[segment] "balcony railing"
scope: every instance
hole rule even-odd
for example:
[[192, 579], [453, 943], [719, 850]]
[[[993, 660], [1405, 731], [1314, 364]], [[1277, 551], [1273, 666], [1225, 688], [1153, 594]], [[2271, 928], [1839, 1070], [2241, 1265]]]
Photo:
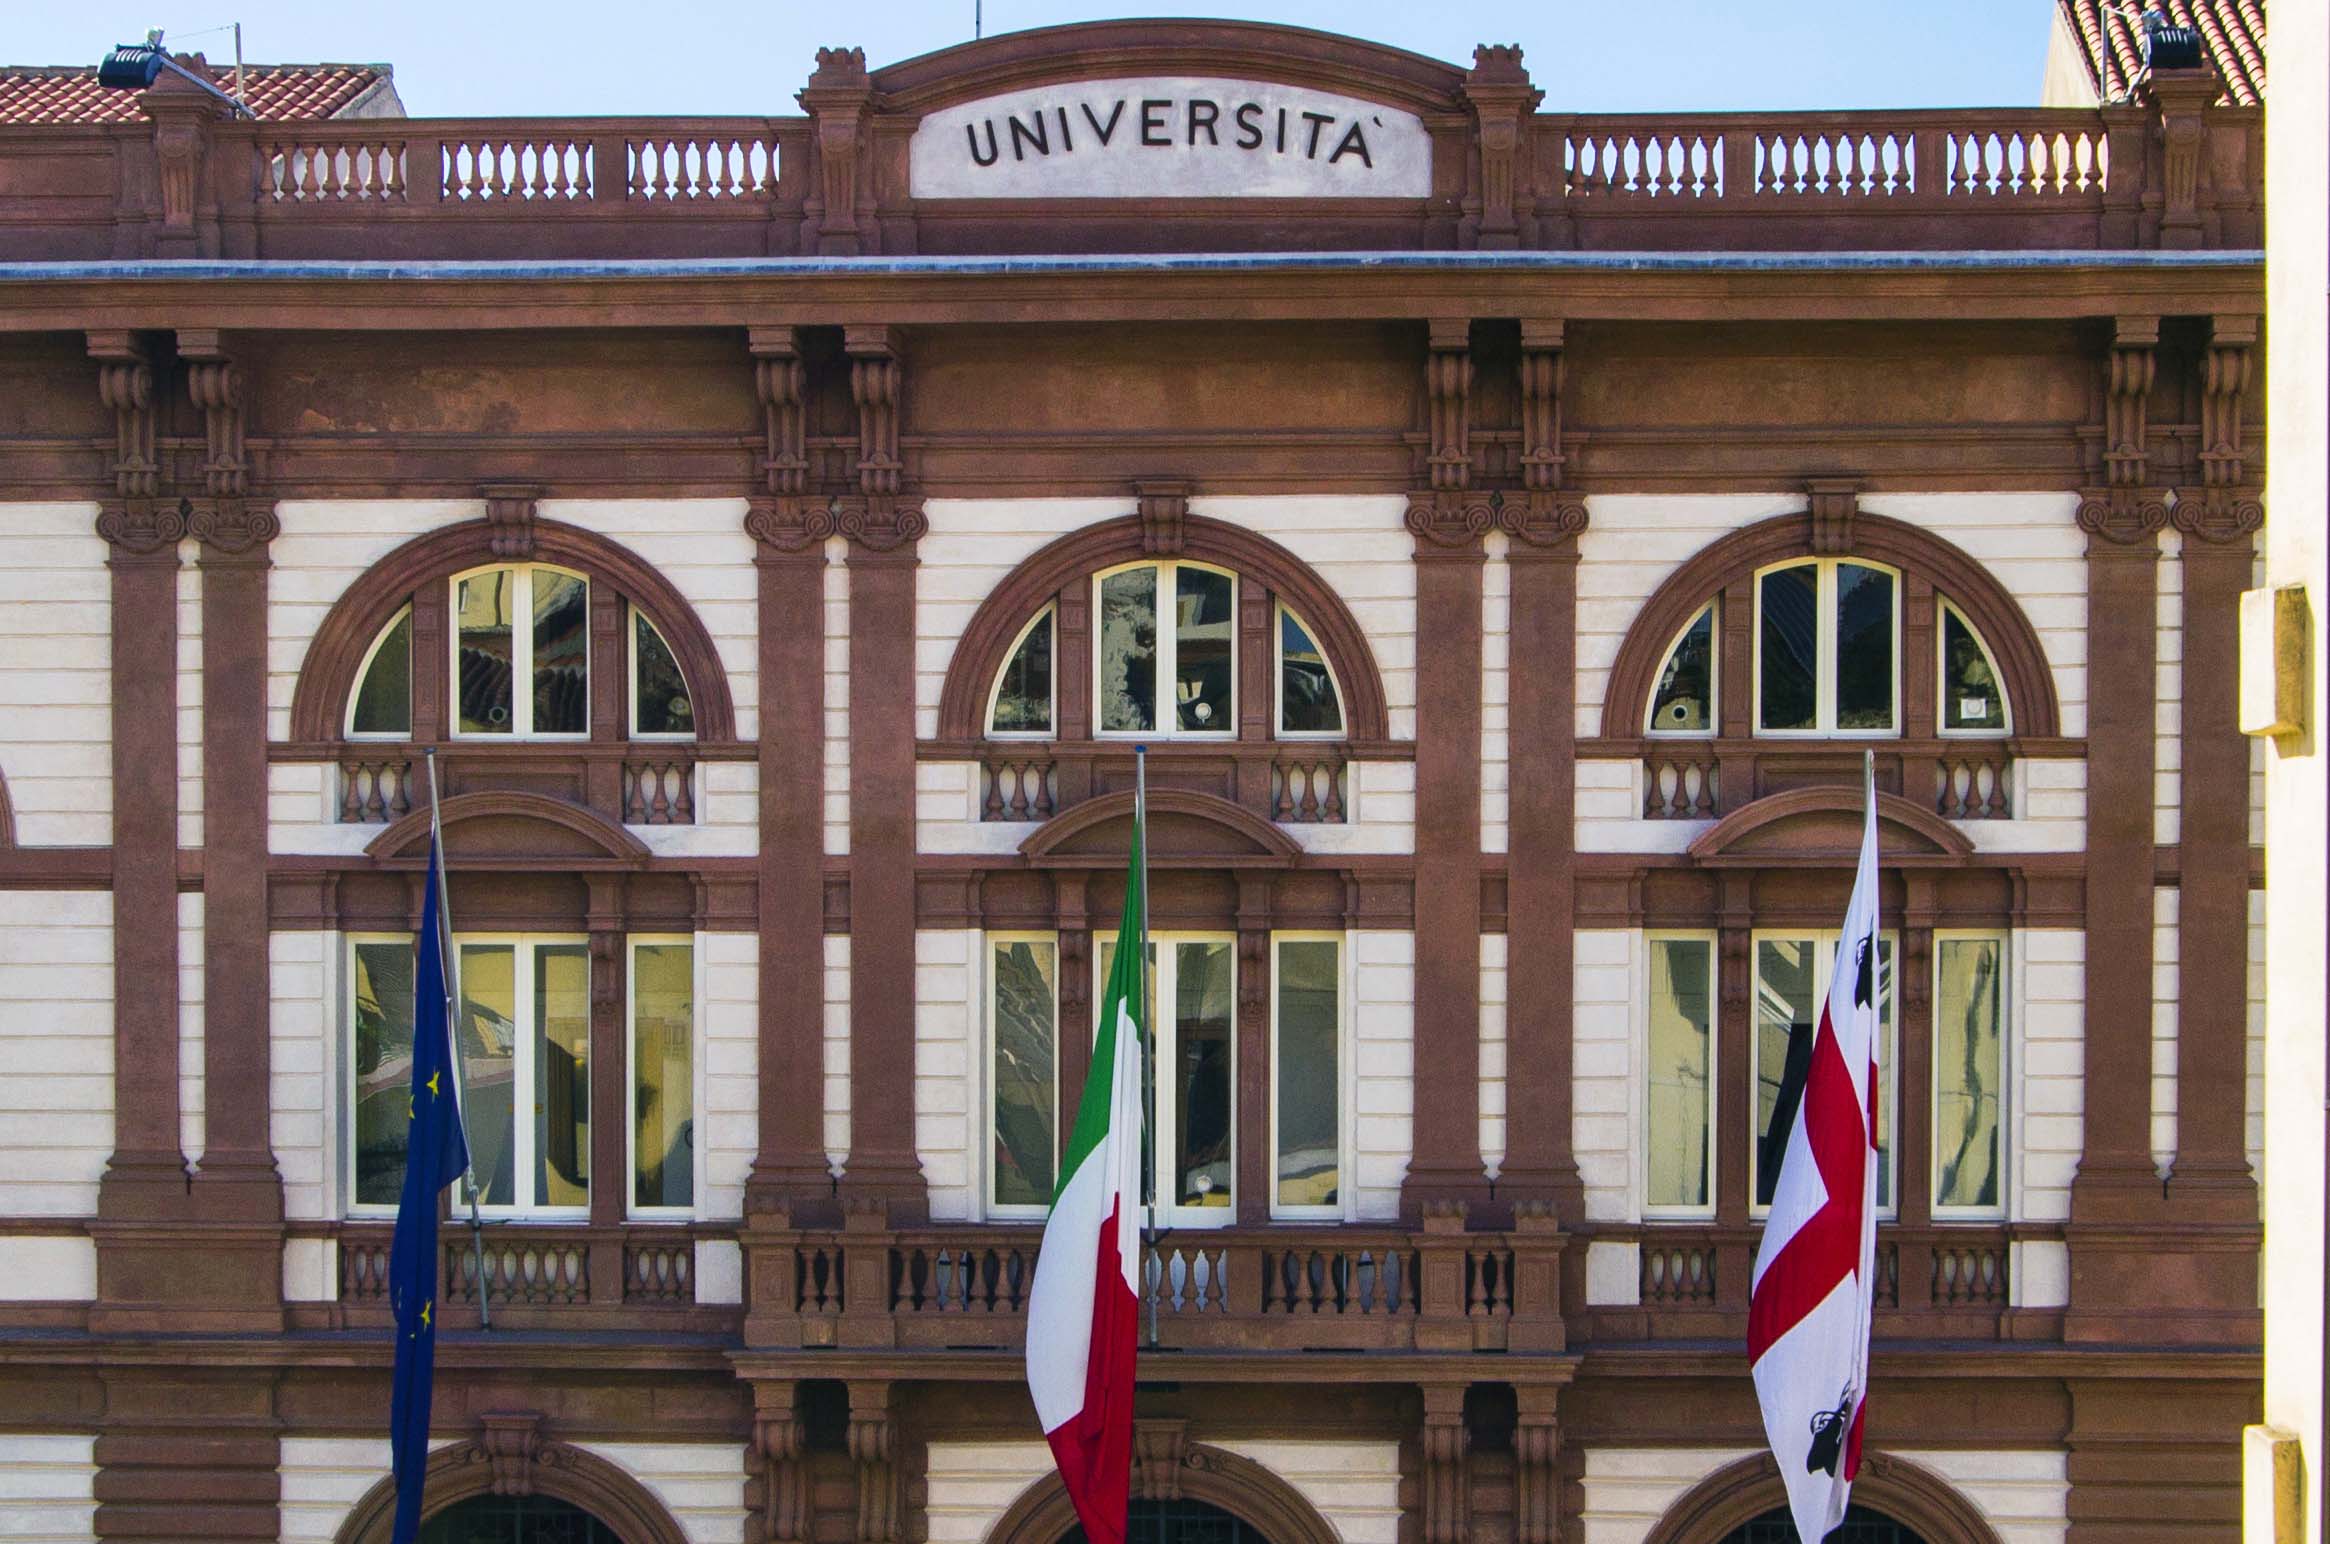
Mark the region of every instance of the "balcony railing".
[[[0, 127], [0, 261], [169, 256], [288, 258], [732, 257], [851, 251], [1057, 250], [1076, 209], [997, 223], [963, 200], [923, 209], [905, 184], [903, 159], [866, 161], [855, 147], [890, 131], [853, 120], [847, 135], [821, 136], [817, 118], [366, 120], [296, 124], [235, 122], [198, 115], [171, 122]], [[2262, 114], [2250, 108], [2136, 105], [2099, 109], [1993, 109], [1828, 113], [1536, 115], [1511, 149], [1511, 218], [1519, 246], [1549, 249], [2069, 249], [2258, 245], [2261, 228]], [[1455, 198], [1377, 201], [1380, 211], [1337, 210], [1311, 239], [1297, 220], [1227, 221], [1202, 209], [1152, 205], [1139, 243], [1215, 250], [1226, 245], [1461, 246], [1479, 237]], [[852, 215], [827, 206], [837, 179], [861, 184]]]

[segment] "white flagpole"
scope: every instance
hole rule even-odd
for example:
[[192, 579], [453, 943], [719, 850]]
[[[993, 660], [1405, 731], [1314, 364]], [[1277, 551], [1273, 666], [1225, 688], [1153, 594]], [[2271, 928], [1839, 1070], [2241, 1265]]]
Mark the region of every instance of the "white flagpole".
[[434, 746], [425, 752], [430, 787], [432, 848], [437, 856], [435, 880], [438, 888], [441, 957], [449, 974], [451, 990], [448, 1006], [448, 1037], [457, 1115], [463, 1122], [465, 1161], [463, 1180], [468, 1195], [473, 1238], [477, 1298], [481, 1329], [490, 1330], [490, 1279], [482, 1233], [482, 1219], [466, 1129], [466, 1090], [459, 1025], [465, 1002], [461, 989], [460, 958], [450, 911], [449, 882], [444, 865], [439, 793]]
[[1139, 976], [1141, 997], [1140, 1017], [1147, 1043], [1138, 1048], [1148, 1073], [1142, 1118], [1150, 1136], [1152, 1159], [1146, 1179], [1149, 1195], [1144, 1211], [1144, 1258], [1141, 1280], [1146, 1299], [1148, 1345], [1153, 1348], [1158, 1344], [1158, 1299], [1163, 1281], [1150, 1281], [1151, 1264], [1155, 1261], [1161, 1277], [1162, 1263], [1156, 1261], [1155, 1209], [1159, 1163], [1163, 1156], [1163, 1134], [1155, 1130], [1155, 1080], [1164, 1073], [1153, 1057], [1155, 1008], [1152, 997], [1149, 912], [1150, 906], [1145, 786], [1147, 746], [1137, 745], [1136, 751], [1135, 830], [1140, 850], [1138, 881], [1140, 888]]

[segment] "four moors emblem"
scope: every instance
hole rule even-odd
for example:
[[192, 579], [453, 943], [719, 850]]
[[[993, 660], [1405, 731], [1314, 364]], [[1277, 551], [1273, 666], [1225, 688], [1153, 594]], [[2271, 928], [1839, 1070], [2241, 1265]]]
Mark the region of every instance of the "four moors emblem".
[[916, 198], [1290, 197], [1421, 198], [1429, 192], [1430, 141], [1414, 113], [1331, 93], [1246, 80], [1187, 77], [1145, 77], [1035, 88], [944, 109], [921, 120], [910, 150], [912, 191]]

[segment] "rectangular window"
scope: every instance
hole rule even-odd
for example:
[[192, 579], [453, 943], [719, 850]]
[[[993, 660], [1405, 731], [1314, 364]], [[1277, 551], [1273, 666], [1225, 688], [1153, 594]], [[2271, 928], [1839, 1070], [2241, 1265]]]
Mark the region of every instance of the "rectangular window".
[[1040, 1215], [1053, 1199], [1058, 1149], [1057, 946], [1053, 937], [996, 937], [989, 940], [990, 1088], [990, 1208], [1002, 1215]]
[[1100, 727], [1103, 732], [1138, 732], [1155, 730], [1155, 689], [1157, 658], [1157, 568], [1144, 566], [1106, 575], [1100, 580], [1097, 659]]
[[[1153, 1044], [1144, 1065], [1151, 1116], [1145, 1131], [1162, 1135], [1163, 1141], [1145, 1141], [1146, 1189], [1159, 1227], [1216, 1227], [1233, 1223], [1236, 1149], [1235, 1050], [1237, 955], [1235, 938], [1226, 935], [1151, 934], [1151, 998], [1157, 1007], [1150, 1017]], [[1094, 997], [1095, 1031], [1114, 950], [1113, 937], [1101, 940]]]
[[[461, 1004], [453, 1025], [463, 1119], [482, 1206], [501, 1215], [577, 1216], [587, 1210], [590, 1180], [590, 965], [587, 942], [577, 938], [466, 935], [458, 940]], [[413, 1021], [414, 955], [410, 936], [351, 939], [349, 1142], [350, 1203], [357, 1211], [394, 1210], [403, 1186]], [[518, 1106], [517, 1091], [531, 1090], [530, 1111]], [[467, 1206], [467, 1189], [456, 1184], [455, 1205]]]
[[1273, 1215], [1330, 1218], [1341, 1217], [1342, 1120], [1341, 945], [1336, 938], [1285, 936], [1274, 940], [1276, 966], [1273, 1085]]
[[1935, 969], [1933, 1043], [1934, 1120], [1933, 1207], [1936, 1214], [2001, 1216], [2004, 1204], [2002, 1127], [2005, 1069], [2002, 1007], [2005, 945], [2000, 936], [1941, 936], [1934, 940]]
[[[1754, 1209], [1759, 1216], [1769, 1205], [1786, 1143], [1788, 1121], [1776, 1119], [1783, 1087], [1800, 1090], [1821, 1005], [1826, 995], [1838, 941], [1836, 931], [1814, 933], [1756, 935], [1753, 952], [1755, 1016], [1751, 1045], [1756, 1102], [1750, 1154]], [[1882, 934], [1878, 941], [1878, 1087], [1876, 1100], [1877, 1194], [1880, 1215], [1890, 1215], [1897, 1206], [1890, 1147], [1895, 1105], [1895, 1008], [1893, 939]]]
[[1714, 939], [1703, 935], [1650, 937], [1646, 1038], [1645, 1143], [1645, 1209], [1652, 1214], [1708, 1216], [1713, 1210], [1712, 1135], [1714, 1127]]
[[694, 954], [692, 942], [682, 940], [634, 940], [630, 951], [631, 1170], [634, 1211], [693, 1209], [696, 1153], [694, 1094]]

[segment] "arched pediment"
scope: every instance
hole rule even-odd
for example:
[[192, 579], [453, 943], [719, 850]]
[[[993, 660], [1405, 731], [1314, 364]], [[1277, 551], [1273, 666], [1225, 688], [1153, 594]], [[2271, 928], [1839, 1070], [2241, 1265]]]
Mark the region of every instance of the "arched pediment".
[[[1862, 793], [1856, 788], [1839, 786], [1793, 789], [1759, 799], [1723, 818], [1693, 841], [1687, 850], [1692, 859], [1707, 866], [1826, 867], [1855, 862], [1863, 826]], [[1964, 862], [1975, 851], [1969, 838], [1936, 813], [1898, 795], [1877, 794], [1880, 860], [1884, 865], [1953, 865]]]
[[[1951, 543], [1907, 522], [1863, 511], [1852, 520], [1849, 555], [1885, 564], [1927, 582], [1966, 616], [1995, 656], [2018, 738], [2052, 738], [2060, 733], [2061, 717], [2054, 679], [2036, 630], [2017, 600], [1982, 563]], [[1688, 623], [1729, 586], [1777, 562], [1819, 556], [1810, 512], [1778, 516], [1717, 538], [1668, 576], [1638, 610], [1612, 667], [1604, 702], [1602, 735], [1615, 740], [1641, 736], [1667, 650]]]
[[[1853, 1483], [1853, 1504], [1884, 1513], [1932, 1544], [1999, 1544], [1999, 1537], [1977, 1509], [1941, 1477], [1908, 1460], [1887, 1454], [1869, 1453]], [[1721, 1467], [1675, 1502], [1648, 1534], [1645, 1544], [1717, 1544], [1741, 1526], [1788, 1502], [1775, 1461], [1769, 1453], [1759, 1453]]]
[[871, 72], [871, 85], [892, 109], [925, 112], [1011, 90], [1051, 83], [1145, 76], [1225, 77], [1315, 87], [1423, 112], [1459, 107], [1465, 72], [1443, 61], [1372, 42], [1304, 28], [1224, 20], [1128, 19], [1071, 24], [1010, 33], [921, 55]]
[[[1149, 792], [1147, 804], [1148, 861], [1155, 868], [1203, 868], [1281, 866], [1302, 856], [1302, 847], [1274, 824], [1228, 800], [1201, 792], [1160, 789]], [[1124, 864], [1130, 849], [1134, 794], [1119, 791], [1088, 800], [1053, 818], [1027, 837], [1019, 850], [1040, 867], [1115, 867]]]
[[[964, 741], [983, 738], [989, 692], [1023, 626], [1068, 586], [1087, 584], [1091, 575], [1118, 564], [1164, 555], [1150, 550], [1141, 518], [1128, 516], [1094, 524], [1059, 538], [1027, 558], [987, 595], [961, 634], [948, 665], [939, 710], [939, 738]], [[1210, 517], [1189, 515], [1180, 520], [1174, 557], [1216, 565], [1263, 585], [1298, 614], [1328, 658], [1343, 703], [1345, 738], [1356, 743], [1388, 739], [1388, 712], [1381, 674], [1364, 630], [1341, 597], [1315, 569], [1281, 545], [1250, 530]]]
[[[447, 864], [454, 867], [462, 857], [491, 860], [498, 870], [641, 865], [649, 856], [649, 849], [628, 829], [590, 809], [546, 796], [517, 791], [488, 791], [456, 795], [442, 801], [441, 816]], [[380, 860], [426, 859], [430, 812], [424, 807], [409, 813], [386, 828], [366, 848], [367, 855]]]
[[293, 739], [312, 742], [340, 740], [349, 701], [367, 653], [380, 632], [423, 586], [443, 582], [462, 570], [503, 561], [539, 562], [567, 567], [608, 585], [647, 614], [671, 651], [689, 690], [699, 741], [710, 743], [735, 739], [734, 702], [712, 638], [693, 607], [654, 565], [607, 537], [553, 520], [537, 519], [527, 528], [525, 552], [516, 556], [505, 550], [507, 539], [490, 520], [480, 519], [443, 527], [414, 538], [376, 562], [338, 598], [319, 627], [300, 666], [291, 713]]

